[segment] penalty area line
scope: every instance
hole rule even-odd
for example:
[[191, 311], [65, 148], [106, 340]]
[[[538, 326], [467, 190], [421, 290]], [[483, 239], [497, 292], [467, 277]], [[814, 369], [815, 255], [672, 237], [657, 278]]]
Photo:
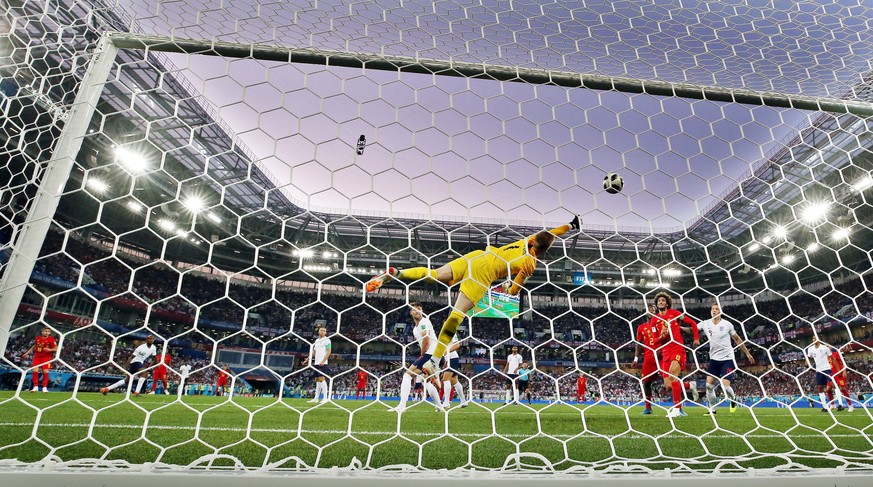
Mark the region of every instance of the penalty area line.
[[[540, 433], [530, 435], [513, 433], [499, 435], [495, 433], [446, 433], [424, 432], [367, 431], [325, 430], [293, 430], [277, 428], [257, 428], [215, 427], [200, 427], [199, 431], [212, 432], [238, 432], [261, 433], [307, 434], [381, 436], [394, 436], [400, 434], [407, 436], [440, 437], [444, 436], [482, 438], [498, 436], [510, 438], [528, 438], [541, 437], [564, 438], [585, 437], [585, 434], [555, 434], [551, 435]], [[761, 434], [745, 435], [723, 435], [707, 435], [705, 439], [728, 439], [745, 438], [768, 439], [822, 438], [849, 437], [857, 438], [858, 435], [847, 434], [825, 435], [806, 434], [796, 435]], [[87, 428], [92, 425], [85, 423], [40, 423], [37, 427], [54, 428]], [[195, 426], [171, 425], [147, 425], [146, 430], [182, 430], [193, 431], [198, 430]], [[144, 425], [118, 424], [94, 424], [94, 429], [143, 429]], [[2, 422], [0, 427], [33, 427], [34, 423], [14, 422]], [[616, 435], [615, 438], [628, 439], [654, 439], [655, 435], [636, 435]], [[667, 434], [660, 438], [690, 438], [694, 435], [678, 434]], [[591, 435], [590, 438], [601, 438], [603, 435]]]

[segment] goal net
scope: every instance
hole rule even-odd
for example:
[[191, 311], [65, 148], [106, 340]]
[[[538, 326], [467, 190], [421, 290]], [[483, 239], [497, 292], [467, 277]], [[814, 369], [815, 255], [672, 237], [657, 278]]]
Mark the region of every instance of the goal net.
[[[320, 2], [127, 2], [26, 0], [4, 4], [0, 21], [0, 350], [0, 470], [121, 471], [289, 473], [336, 472], [409, 476], [451, 470], [453, 475], [633, 476], [655, 472], [688, 477], [735, 475], [871, 475], [871, 454], [873, 206], [873, 111], [871, 9], [863, 2], [552, 2]], [[451, 375], [412, 377], [429, 366], [415, 334], [423, 329], [414, 302], [434, 326], [428, 342], [458, 337], [457, 358], [442, 365]], [[522, 276], [509, 289], [519, 261], [503, 259], [520, 240], [555, 227], [556, 240]], [[496, 272], [459, 259], [483, 250]], [[606, 175], [617, 174], [624, 186], [605, 192]], [[388, 272], [381, 288], [368, 290], [373, 277]], [[469, 313], [451, 312], [465, 299], [472, 300]]]

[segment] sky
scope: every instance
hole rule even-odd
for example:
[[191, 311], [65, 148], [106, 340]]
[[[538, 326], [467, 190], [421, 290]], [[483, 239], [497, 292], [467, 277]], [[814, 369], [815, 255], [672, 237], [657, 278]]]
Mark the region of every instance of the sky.
[[[561, 221], [570, 213], [581, 213], [587, 225], [655, 230], [675, 229], [691, 221], [815, 115], [807, 112], [607, 92], [487, 81], [172, 54], [171, 60], [257, 158], [260, 166], [272, 174], [288, 196], [310, 208], [344, 213], [541, 222]], [[861, 70], [871, 69], [871, 11], [861, 2], [777, 2], [777, 8], [743, 6], [747, 2], [519, 2], [484, 1], [478, 2], [342, 2], [234, 2], [231, 7], [205, 2], [121, 2], [137, 31], [200, 38], [459, 60], [816, 95], [840, 94]], [[603, 193], [602, 178], [617, 171], [627, 183], [621, 195]], [[361, 134], [369, 141], [363, 156], [355, 154], [355, 143]]]

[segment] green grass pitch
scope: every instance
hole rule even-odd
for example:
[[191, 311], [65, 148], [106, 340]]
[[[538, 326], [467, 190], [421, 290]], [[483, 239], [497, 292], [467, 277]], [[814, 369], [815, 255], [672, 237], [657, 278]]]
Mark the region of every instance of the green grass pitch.
[[173, 396], [143, 396], [125, 402], [123, 394], [78, 394], [74, 400], [69, 393], [36, 394], [22, 393], [20, 397], [0, 392], [0, 458], [32, 463], [53, 454], [65, 461], [89, 458], [187, 465], [208, 454], [228, 455], [212, 462], [212, 466], [233, 466], [233, 457], [249, 467], [296, 468], [348, 466], [356, 459], [365, 469], [404, 464], [433, 469], [515, 467], [514, 454], [534, 452], [542, 457], [523, 455], [521, 468], [540, 468], [548, 462], [557, 469], [625, 463], [645, 465], [652, 469], [689, 467], [695, 469], [770, 468], [795, 463], [818, 468], [845, 466], [868, 468], [873, 465], [872, 420], [867, 409], [829, 414], [813, 409], [741, 409], [732, 415], [723, 407], [713, 420], [699, 407], [688, 408], [689, 416], [670, 421], [659, 408], [653, 415], [641, 416], [642, 407], [553, 405], [515, 406], [476, 404], [464, 409], [456, 407], [446, 416], [425, 403], [415, 405], [400, 418], [386, 409], [397, 402], [341, 401], [314, 407], [302, 399], [226, 398], [187, 396], [180, 402]]

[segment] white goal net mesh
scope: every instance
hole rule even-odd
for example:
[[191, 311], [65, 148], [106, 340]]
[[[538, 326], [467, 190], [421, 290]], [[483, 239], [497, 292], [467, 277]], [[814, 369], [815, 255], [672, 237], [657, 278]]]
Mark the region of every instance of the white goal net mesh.
[[[873, 462], [869, 401], [873, 368], [873, 228], [872, 10], [866, 2], [603, 2], [485, 1], [305, 2], [113, 2], [60, 0], [6, 2], [0, 20], [0, 350], [0, 465], [122, 466], [148, 464], [191, 470], [310, 471], [333, 467], [368, 470], [623, 473], [669, 469], [684, 473], [845, 471], [869, 473]], [[439, 336], [464, 283], [428, 274], [470, 252], [499, 247], [568, 222], [578, 213], [582, 227], [561, 233], [514, 298], [497, 291], [461, 321], [453, 380], [403, 379], [420, 354], [410, 303], [419, 302]], [[683, 322], [685, 369], [647, 381], [640, 362], [657, 294], [667, 292]], [[709, 319], [715, 303], [738, 337], [728, 339], [730, 384], [704, 385], [712, 376], [715, 324], [695, 345], [691, 326]], [[682, 91], [694, 84], [759, 104], [651, 95], [646, 83]], [[411, 272], [368, 294], [367, 281], [391, 267]], [[594, 77], [614, 90], [567, 86], [567, 73]], [[518, 70], [515, 78], [463, 71], [479, 65]], [[604, 192], [603, 177], [611, 172], [623, 178], [623, 191]], [[111, 52], [104, 79], [90, 80], [102, 52]], [[116, 51], [101, 51], [110, 31], [129, 41]], [[819, 100], [826, 111], [791, 108], [792, 103]], [[433, 384], [441, 401], [427, 398]]]

